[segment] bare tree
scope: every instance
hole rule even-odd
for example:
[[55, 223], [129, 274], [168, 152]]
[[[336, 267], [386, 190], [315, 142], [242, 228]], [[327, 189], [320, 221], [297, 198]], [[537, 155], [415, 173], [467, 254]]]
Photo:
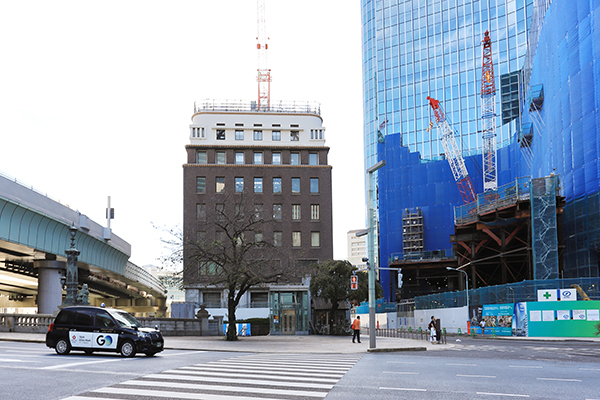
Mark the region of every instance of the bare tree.
[[183, 248], [184, 280], [187, 284], [197, 283], [226, 290], [227, 296], [228, 321], [227, 340], [237, 340], [236, 323], [236, 309], [242, 297], [251, 288], [259, 285], [294, 279], [293, 274], [292, 262], [282, 249], [281, 244], [273, 241], [272, 217], [266, 215], [261, 205], [251, 203], [252, 198], [241, 195], [226, 196], [223, 203], [215, 204], [214, 212], [207, 213], [207, 221], [202, 232], [185, 232], [185, 239]]

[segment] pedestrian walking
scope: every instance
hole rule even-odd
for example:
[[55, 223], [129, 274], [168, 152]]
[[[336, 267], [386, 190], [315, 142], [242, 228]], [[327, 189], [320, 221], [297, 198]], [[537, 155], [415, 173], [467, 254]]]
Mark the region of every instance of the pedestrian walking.
[[430, 340], [433, 345], [437, 340], [436, 335], [436, 330], [435, 317], [433, 316], [432, 315], [430, 323], [428, 324], [428, 328], [430, 331]]
[[357, 339], [358, 343], [361, 343], [360, 338], [360, 316], [357, 316], [355, 320], [353, 322], [351, 326], [351, 327], [353, 331], [353, 335], [352, 342], [356, 344], [355, 339]]
[[481, 333], [484, 334], [486, 324], [484, 319], [482, 317], [481, 323], [480, 321]]

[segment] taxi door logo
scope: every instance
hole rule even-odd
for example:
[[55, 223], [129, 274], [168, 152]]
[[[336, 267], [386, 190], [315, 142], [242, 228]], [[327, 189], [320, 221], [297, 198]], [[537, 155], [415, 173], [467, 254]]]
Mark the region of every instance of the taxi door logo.
[[113, 341], [112, 337], [108, 335], [104, 336], [105, 335], [100, 335], [96, 338], [96, 342], [99, 346], [103, 347], [101, 346], [111, 347]]

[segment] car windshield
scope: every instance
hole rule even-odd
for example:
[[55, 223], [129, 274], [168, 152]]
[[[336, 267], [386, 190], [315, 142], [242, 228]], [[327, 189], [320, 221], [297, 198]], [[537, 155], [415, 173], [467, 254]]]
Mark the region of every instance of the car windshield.
[[133, 316], [128, 313], [124, 312], [120, 312], [116, 311], [118, 312], [111, 312], [111, 314], [115, 319], [122, 327], [129, 328], [134, 328], [139, 327], [141, 326], [139, 322]]

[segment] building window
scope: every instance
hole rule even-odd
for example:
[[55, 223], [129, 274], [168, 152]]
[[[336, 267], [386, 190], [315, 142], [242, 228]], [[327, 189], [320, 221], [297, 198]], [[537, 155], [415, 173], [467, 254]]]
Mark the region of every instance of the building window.
[[280, 204], [273, 204], [273, 219], [281, 220], [282, 218], [282, 205]]
[[[225, 243], [226, 241], [226, 235], [225, 231], [219, 231], [215, 232], [215, 241], [218, 243]], [[219, 219], [223, 219], [225, 218], [221, 218]]]
[[319, 178], [310, 178], [310, 193], [319, 193]]
[[282, 178], [278, 177], [277, 178], [273, 178], [273, 193], [281, 193], [282, 191]]
[[274, 237], [274, 246], [279, 247], [283, 246], [282, 245], [282, 232], [274, 232], [273, 235], [274, 233], [273, 239]]
[[225, 151], [217, 151], [216, 154], [216, 164], [226, 164], [226, 155]]
[[320, 247], [320, 232], [311, 232], [311, 247]]
[[254, 215], [257, 220], [262, 220], [263, 218], [263, 204], [254, 204]]
[[293, 165], [299, 165], [300, 163], [300, 153], [294, 152], [291, 153], [290, 164]]
[[197, 151], [197, 155], [196, 160], [197, 164], [206, 164], [207, 162], [207, 152], [205, 151]]
[[219, 130], [216, 130], [216, 140], [225, 140], [226, 135], [225, 134], [225, 130], [221, 129], [217, 129]]
[[221, 306], [221, 297], [220, 293], [206, 292], [204, 293], [203, 294], [203, 304], [205, 307], [212, 308], [220, 308]]
[[291, 131], [290, 134], [290, 140], [293, 141], [299, 141], [300, 139], [299, 135], [299, 131]]
[[196, 206], [196, 216], [197, 220], [203, 221], [206, 220], [206, 205], [202, 203], [197, 203]]
[[205, 239], [206, 235], [206, 232], [204, 231], [197, 231], [196, 234], [196, 239], [197, 243], [203, 243]]
[[292, 193], [300, 193], [300, 178], [293, 178], [291, 179], [292, 189]]
[[318, 165], [318, 153], [309, 153], [309, 165]]
[[281, 165], [281, 153], [279, 152], [275, 152], [273, 153], [272, 154], [272, 164], [275, 165]]
[[259, 243], [263, 242], [263, 233], [259, 232], [256, 232], [254, 236], [254, 241], [255, 243]]
[[292, 246], [295, 247], [301, 247], [301, 232], [299, 231], [295, 231], [293, 232], [292, 233]]
[[216, 193], [220, 193], [224, 192], [225, 186], [225, 177], [216, 177], [216, 181], [215, 179], [216, 184], [215, 189]]
[[254, 193], [263, 193], [263, 178], [261, 177], [255, 177], [254, 180]]
[[236, 130], [235, 133], [235, 140], [244, 140], [244, 131], [242, 130]]
[[263, 134], [262, 130], [254, 130], [254, 140], [257, 141], [262, 141], [263, 139]]
[[244, 152], [236, 152], [235, 155], [235, 164], [244, 164], [245, 161], [244, 156]]
[[280, 141], [281, 139], [281, 131], [272, 131], [272, 141]]
[[300, 220], [301, 218], [301, 205], [299, 204], [293, 204], [292, 207], [292, 220]]
[[235, 192], [239, 193], [243, 192], [244, 188], [244, 178], [242, 177], [235, 177]]
[[320, 218], [320, 205], [318, 204], [311, 204], [310, 208], [311, 212], [311, 220], [313, 220], [318, 221]]
[[261, 152], [255, 152], [254, 155], [254, 164], [261, 165], [259, 164], [263, 164], [263, 153]]
[[198, 194], [202, 194], [206, 193], [206, 178], [204, 177], [197, 177], [197, 192]]

